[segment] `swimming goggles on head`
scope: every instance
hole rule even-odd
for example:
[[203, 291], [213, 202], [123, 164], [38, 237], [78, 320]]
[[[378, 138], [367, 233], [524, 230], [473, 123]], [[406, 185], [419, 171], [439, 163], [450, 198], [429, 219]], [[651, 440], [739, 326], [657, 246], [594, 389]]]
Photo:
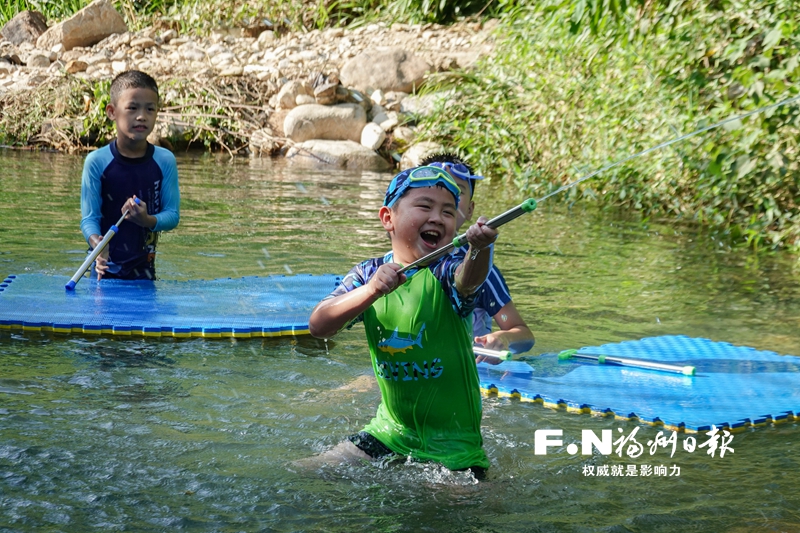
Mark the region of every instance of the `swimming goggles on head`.
[[450, 173], [461, 179], [468, 180], [472, 178], [472, 174], [466, 165], [462, 164], [442, 163], [443, 168]]
[[453, 195], [458, 205], [460, 194], [460, 189], [452, 176], [446, 170], [431, 166], [423, 166], [407, 170], [395, 176], [387, 189], [383, 206], [392, 207], [396, 202], [409, 188], [430, 187], [441, 184]]
[[442, 168], [457, 178], [467, 181], [470, 187], [470, 192], [473, 193], [474, 189], [474, 180], [480, 180], [484, 178], [483, 176], [472, 174], [470, 170], [466, 165], [461, 163], [441, 162], [434, 162], [429, 165], [439, 168]]

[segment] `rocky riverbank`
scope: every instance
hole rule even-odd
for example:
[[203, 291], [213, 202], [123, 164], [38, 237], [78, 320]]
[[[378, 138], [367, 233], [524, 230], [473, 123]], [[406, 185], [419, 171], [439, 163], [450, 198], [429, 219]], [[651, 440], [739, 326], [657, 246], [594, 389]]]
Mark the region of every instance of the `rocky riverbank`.
[[[106, 142], [108, 133], [86, 131], [87, 117], [103, 117], [103, 85], [123, 70], [138, 69], [152, 74], [160, 84], [162, 109], [151, 141], [177, 150], [197, 146], [201, 137], [206, 146], [228, 150], [231, 154], [284, 155], [296, 163], [354, 168], [387, 169], [405, 159], [400, 165], [413, 165], [418, 158], [436, 147], [416, 139], [415, 122], [446, 99], [446, 94], [416, 95], [432, 74], [467, 67], [492, 52], [492, 24], [464, 23], [446, 27], [437, 25], [373, 24], [353, 29], [334, 28], [300, 33], [281, 32], [268, 26], [221, 31], [204, 37], [179, 33], [175, 27], [150, 27], [133, 33], [108, 0], [97, 0], [69, 19], [47, 28], [36, 12], [22, 12], [3, 27], [0, 45], [0, 108], [8, 116], [30, 104], [46, 108], [37, 132], [24, 142], [64, 150], [88, 149]], [[58, 102], [76, 98], [75, 86], [81, 87], [82, 102]]]

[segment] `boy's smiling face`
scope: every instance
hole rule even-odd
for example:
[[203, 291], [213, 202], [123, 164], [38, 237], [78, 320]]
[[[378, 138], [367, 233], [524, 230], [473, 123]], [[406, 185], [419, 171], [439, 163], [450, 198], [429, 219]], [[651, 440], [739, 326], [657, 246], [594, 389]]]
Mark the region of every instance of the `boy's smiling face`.
[[457, 219], [457, 208], [453, 194], [441, 186], [410, 188], [392, 208], [382, 207], [378, 213], [384, 228], [391, 236], [394, 261], [406, 265], [450, 243], [455, 235]]
[[157, 93], [147, 88], [131, 88], [122, 91], [116, 101], [109, 104], [106, 109], [108, 116], [116, 123], [118, 148], [122, 154], [131, 157], [135, 157], [145, 155], [139, 151], [146, 150], [146, 139], [155, 126], [158, 109], [159, 98]]

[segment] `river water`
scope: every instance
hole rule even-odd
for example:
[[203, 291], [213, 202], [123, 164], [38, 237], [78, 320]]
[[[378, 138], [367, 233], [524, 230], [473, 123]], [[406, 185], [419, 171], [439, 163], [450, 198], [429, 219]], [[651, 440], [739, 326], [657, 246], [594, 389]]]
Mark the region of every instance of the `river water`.
[[[799, 429], [795, 423], [737, 432], [725, 457], [679, 451], [640, 457], [570, 455], [565, 445], [579, 441], [582, 429], [622, 431], [653, 439], [660, 430], [633, 422], [569, 413], [495, 396], [484, 399], [484, 441], [492, 465], [486, 482], [424, 464], [388, 464], [325, 468], [319, 472], [301, 472], [290, 463], [327, 449], [361, 428], [372, 417], [380, 395], [367, 376], [371, 371], [363, 329], [359, 325], [326, 343], [309, 338], [237, 339], [118, 338], [0, 330], [0, 531], [352, 531], [361, 528], [371, 531], [800, 531]], [[794, 258], [733, 249], [708, 234], [552, 202], [502, 228], [496, 255], [519, 309], [538, 339], [531, 354], [660, 335], [680, 334], [800, 355], [800, 284]], [[181, 226], [160, 238], [157, 267], [160, 278], [181, 280], [295, 273], [344, 273], [357, 261], [382, 254], [389, 245], [376, 216], [390, 174], [331, 170], [300, 170], [272, 160], [230, 160], [205, 155], [180, 155]], [[0, 274], [42, 273], [70, 277], [86, 251], [78, 228], [81, 156], [3, 151], [0, 155]], [[477, 188], [477, 212], [493, 216], [524, 199], [490, 183]], [[640, 470], [641, 465], [666, 466], [665, 475], [589, 475], [586, 465]], [[536, 429], [562, 429], [565, 446], [534, 455]]]

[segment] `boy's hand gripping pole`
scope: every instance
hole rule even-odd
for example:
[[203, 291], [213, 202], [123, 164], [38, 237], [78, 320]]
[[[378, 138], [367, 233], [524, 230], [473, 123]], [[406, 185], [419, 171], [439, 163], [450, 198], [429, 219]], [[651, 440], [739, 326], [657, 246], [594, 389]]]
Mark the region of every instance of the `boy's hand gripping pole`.
[[[91, 265], [107, 246], [109, 242], [118, 231], [118, 226], [122, 223], [129, 213], [129, 210], [126, 210], [116, 224], [112, 225], [102, 239], [83, 263], [65, 286], [66, 290], [74, 290], [77, 283], [80, 280]], [[135, 203], [140, 205], [140, 199], [136, 198]]]
[[[449, 244], [401, 268], [398, 272], [403, 273], [410, 269], [427, 265], [438, 259], [448, 253], [455, 248], [459, 248], [467, 244], [467, 239], [466, 234], [459, 235]], [[536, 209], [537, 203], [536, 199], [530, 198], [521, 204], [493, 218], [485, 224], [491, 228], [495, 229], [519, 217]]]

